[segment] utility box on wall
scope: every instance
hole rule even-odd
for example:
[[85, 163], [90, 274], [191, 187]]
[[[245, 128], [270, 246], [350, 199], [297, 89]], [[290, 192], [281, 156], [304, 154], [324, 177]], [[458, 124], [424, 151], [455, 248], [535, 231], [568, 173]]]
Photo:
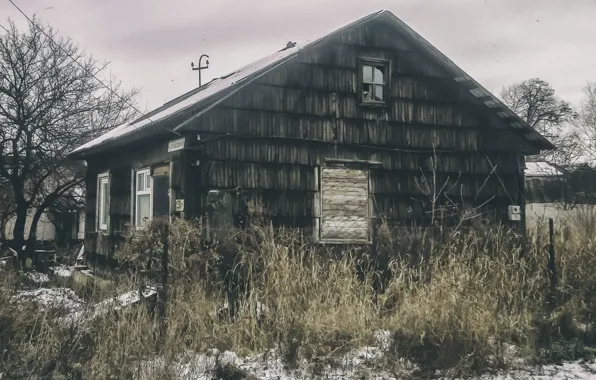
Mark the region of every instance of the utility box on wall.
[[521, 221], [521, 207], [517, 205], [511, 205], [509, 206], [508, 207], [508, 219], [511, 221]]

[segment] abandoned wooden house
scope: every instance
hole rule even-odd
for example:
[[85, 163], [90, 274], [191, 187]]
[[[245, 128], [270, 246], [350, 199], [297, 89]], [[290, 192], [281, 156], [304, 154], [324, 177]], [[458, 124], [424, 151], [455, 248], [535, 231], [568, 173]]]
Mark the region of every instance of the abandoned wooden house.
[[454, 223], [482, 218], [523, 225], [525, 156], [555, 147], [393, 13], [384, 10], [367, 16], [305, 45], [289, 43], [284, 49], [178, 97], [159, 108], [76, 149], [71, 156], [88, 162], [87, 183], [86, 251], [104, 254], [112, 252], [134, 228], [142, 227], [146, 220], [165, 215], [204, 219], [220, 202], [227, 202], [230, 223], [238, 224], [255, 203], [274, 225], [304, 229], [317, 243], [370, 242], [372, 221], [382, 219], [396, 225]]

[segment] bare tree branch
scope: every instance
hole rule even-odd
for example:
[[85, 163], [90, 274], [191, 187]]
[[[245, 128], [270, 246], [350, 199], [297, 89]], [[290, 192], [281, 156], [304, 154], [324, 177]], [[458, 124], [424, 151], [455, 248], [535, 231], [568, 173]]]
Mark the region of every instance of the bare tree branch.
[[557, 148], [557, 150], [544, 152], [539, 158], [561, 164], [567, 164], [573, 162], [579, 153], [577, 134], [573, 132], [572, 124], [577, 117], [577, 113], [573, 109], [569, 103], [559, 98], [550, 84], [538, 78], [533, 78], [522, 82], [504, 87], [501, 92], [501, 97], [504, 103], [536, 130], [551, 141]]
[[[0, 180], [4, 179], [8, 184], [15, 208], [16, 221], [14, 231], [15, 245], [19, 250], [28, 237], [24, 236], [27, 209], [34, 208], [39, 215], [63, 197], [72, 197], [74, 189], [79, 189], [84, 177], [84, 166], [67, 160], [67, 154], [78, 146], [133, 118], [136, 112], [133, 105], [137, 90], [124, 91], [121, 84], [107, 72], [107, 64], [101, 64], [78, 48], [70, 39], [61, 37], [50, 27], [40, 27], [37, 20], [33, 20], [26, 31], [19, 31], [10, 19], [0, 36]], [[97, 80], [96, 76], [106, 77], [109, 89]], [[35, 236], [36, 225], [32, 224], [30, 236]]]

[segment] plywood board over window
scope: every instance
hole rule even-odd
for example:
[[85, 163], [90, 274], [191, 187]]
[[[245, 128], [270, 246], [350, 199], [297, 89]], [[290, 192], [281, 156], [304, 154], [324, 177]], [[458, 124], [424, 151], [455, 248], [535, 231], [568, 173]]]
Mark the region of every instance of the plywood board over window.
[[369, 169], [339, 165], [332, 165], [321, 168], [321, 213], [320, 236], [321, 241], [356, 242], [368, 242], [370, 218], [369, 213]]

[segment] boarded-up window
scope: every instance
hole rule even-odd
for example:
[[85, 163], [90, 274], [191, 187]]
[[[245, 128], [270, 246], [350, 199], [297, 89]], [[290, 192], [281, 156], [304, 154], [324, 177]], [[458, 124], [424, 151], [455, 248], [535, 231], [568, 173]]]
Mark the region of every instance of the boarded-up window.
[[321, 240], [364, 241], [369, 241], [369, 192], [368, 188], [369, 182], [368, 178], [369, 172], [365, 169], [340, 166], [334, 167], [321, 168], [321, 217], [320, 234]]

